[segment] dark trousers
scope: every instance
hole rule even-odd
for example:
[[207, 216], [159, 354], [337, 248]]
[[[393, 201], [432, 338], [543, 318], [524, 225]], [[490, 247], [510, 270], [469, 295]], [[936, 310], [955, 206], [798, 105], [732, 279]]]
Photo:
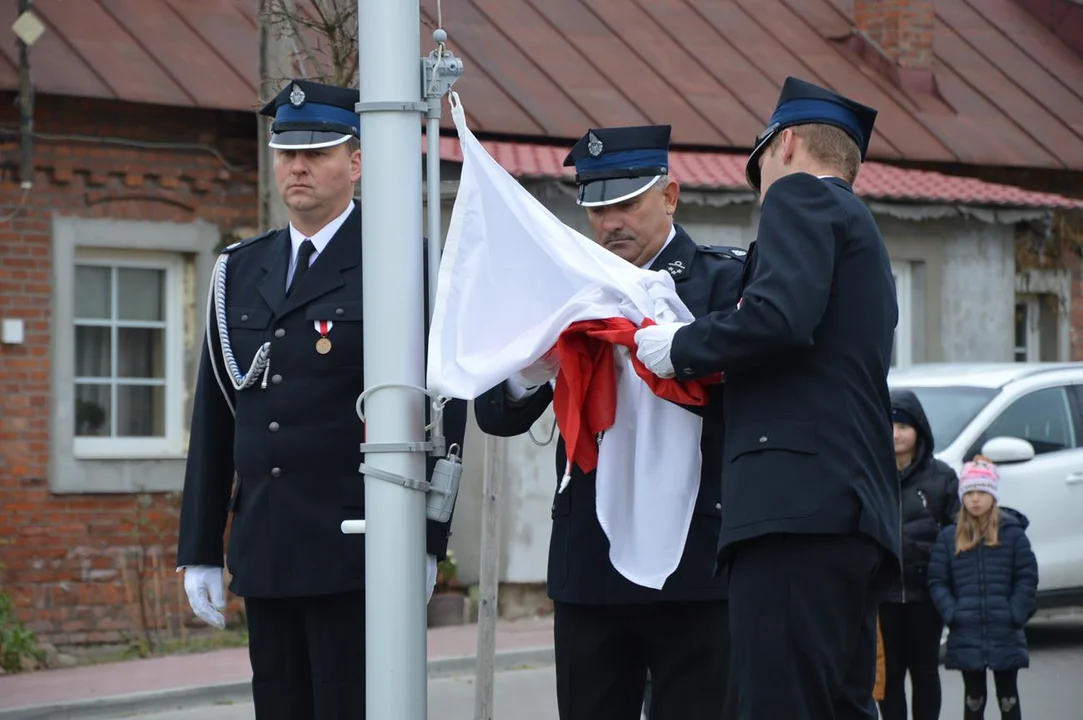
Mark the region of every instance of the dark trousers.
[[584, 605], [555, 602], [554, 633], [558, 710], [560, 720], [639, 720], [644, 702], [644, 685], [649, 670], [652, 684], [649, 713], [651, 720], [721, 720], [725, 704], [729, 663], [728, 613], [726, 601], [706, 601], [616, 605]]
[[365, 677], [365, 598], [363, 590], [326, 596], [273, 599], [245, 598], [256, 720], [364, 720], [366, 712]]
[[733, 644], [731, 684], [738, 720], [877, 720], [877, 711], [871, 694], [875, 683], [876, 616], [885, 585], [878, 571], [881, 561], [881, 548], [865, 536], [778, 534], [745, 541], [733, 547], [729, 563], [730, 624]]
[[[984, 711], [987, 695], [987, 671], [963, 671], [964, 691], [964, 709], [963, 720], [984, 720]], [[1020, 720], [1021, 714], [1017, 685], [1017, 669], [993, 672], [997, 699], [1001, 720]]]
[[880, 619], [885, 659], [885, 695], [879, 706], [883, 720], [907, 720], [907, 703], [905, 679], [909, 671], [912, 688], [912, 720], [939, 720], [942, 701], [939, 668], [939, 655], [943, 624], [940, 615], [931, 601], [915, 602], [885, 602], [880, 607]]

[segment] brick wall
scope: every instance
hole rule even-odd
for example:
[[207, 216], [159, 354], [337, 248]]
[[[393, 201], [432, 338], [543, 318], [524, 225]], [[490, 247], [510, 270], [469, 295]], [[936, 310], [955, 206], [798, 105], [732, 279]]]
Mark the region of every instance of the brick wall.
[[[52, 495], [48, 483], [50, 367], [51, 215], [187, 222], [202, 219], [216, 224], [224, 235], [257, 225], [256, 178], [256, 163], [255, 120], [250, 115], [38, 96], [35, 112], [34, 173], [34, 186], [16, 220], [0, 223], [0, 317], [11, 314], [26, 319], [26, 343], [0, 347], [0, 588], [14, 598], [19, 618], [46, 640], [59, 644], [130, 640], [132, 630], [189, 615], [174, 569], [177, 499], [162, 495]], [[19, 200], [17, 118], [10, 93], [0, 93], [0, 218], [14, 211]], [[217, 149], [220, 157], [202, 148], [136, 147], [106, 140], [102, 136], [146, 143], [193, 144]], [[95, 135], [88, 141], [43, 136]]]
[[914, 70], [930, 70], [933, 57], [934, 12], [932, 0], [853, 0], [853, 20], [859, 31], [863, 33], [892, 61], [903, 68]]

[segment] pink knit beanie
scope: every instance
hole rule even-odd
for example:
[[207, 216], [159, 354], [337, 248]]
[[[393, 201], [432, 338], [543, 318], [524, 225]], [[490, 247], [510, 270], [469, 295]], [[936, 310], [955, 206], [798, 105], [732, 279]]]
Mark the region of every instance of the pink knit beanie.
[[965, 464], [959, 478], [958, 491], [960, 500], [970, 491], [982, 491], [992, 495], [994, 499], [998, 500], [999, 474], [995, 465], [985, 457], [977, 456], [974, 460]]

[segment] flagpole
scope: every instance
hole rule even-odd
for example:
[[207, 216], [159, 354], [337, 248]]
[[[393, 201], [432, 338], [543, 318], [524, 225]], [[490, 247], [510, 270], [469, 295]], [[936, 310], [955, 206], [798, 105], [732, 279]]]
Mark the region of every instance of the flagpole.
[[389, 480], [397, 477], [426, 481], [425, 453], [416, 450], [424, 440], [424, 394], [404, 386], [425, 386], [424, 363], [422, 257], [421, 165], [419, 161], [420, 115], [427, 108], [420, 98], [419, 58], [420, 9], [416, 0], [358, 0], [361, 143], [364, 169], [361, 179], [365, 389], [383, 386], [365, 398], [366, 446], [385, 446], [365, 455], [365, 525], [366, 717], [383, 720], [427, 720], [425, 590], [425, 493]]

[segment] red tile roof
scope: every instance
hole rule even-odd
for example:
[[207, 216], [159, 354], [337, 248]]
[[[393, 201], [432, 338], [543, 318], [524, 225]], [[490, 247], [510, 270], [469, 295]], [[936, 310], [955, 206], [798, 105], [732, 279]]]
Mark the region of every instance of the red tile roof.
[[[1052, 194], [1027, 191], [1016, 187], [932, 172], [904, 169], [870, 161], [863, 165], [855, 189], [860, 196], [873, 200], [921, 204], [952, 204], [1000, 208], [1083, 208], [1083, 201]], [[752, 193], [744, 179], [745, 156], [721, 153], [672, 151], [670, 156], [671, 174], [685, 188]], [[524, 179], [573, 179], [575, 169], [562, 166], [568, 148], [545, 145], [482, 140], [485, 150], [511, 175]], [[458, 138], [441, 137], [441, 159], [456, 162], [463, 162]]]
[[[1015, 0], [936, 0], [932, 72], [936, 93], [908, 92], [853, 50], [852, 0], [440, 0], [451, 49], [465, 61], [465, 74], [455, 86], [471, 109], [471, 126], [481, 135], [574, 140], [590, 125], [670, 123], [676, 146], [745, 152], [771, 112], [785, 76], [793, 74], [824, 84], [881, 110], [869, 155], [876, 159], [1083, 170], [1083, 58], [1045, 24]], [[258, 104], [256, 0], [35, 0], [33, 8], [48, 28], [30, 52], [38, 92], [233, 110], [254, 110]], [[15, 38], [7, 29], [15, 18], [16, 2], [0, 2], [0, 90], [17, 88], [17, 53]], [[423, 20], [433, 27], [436, 0], [421, 0]], [[421, 28], [421, 54], [433, 49], [429, 28]]]

